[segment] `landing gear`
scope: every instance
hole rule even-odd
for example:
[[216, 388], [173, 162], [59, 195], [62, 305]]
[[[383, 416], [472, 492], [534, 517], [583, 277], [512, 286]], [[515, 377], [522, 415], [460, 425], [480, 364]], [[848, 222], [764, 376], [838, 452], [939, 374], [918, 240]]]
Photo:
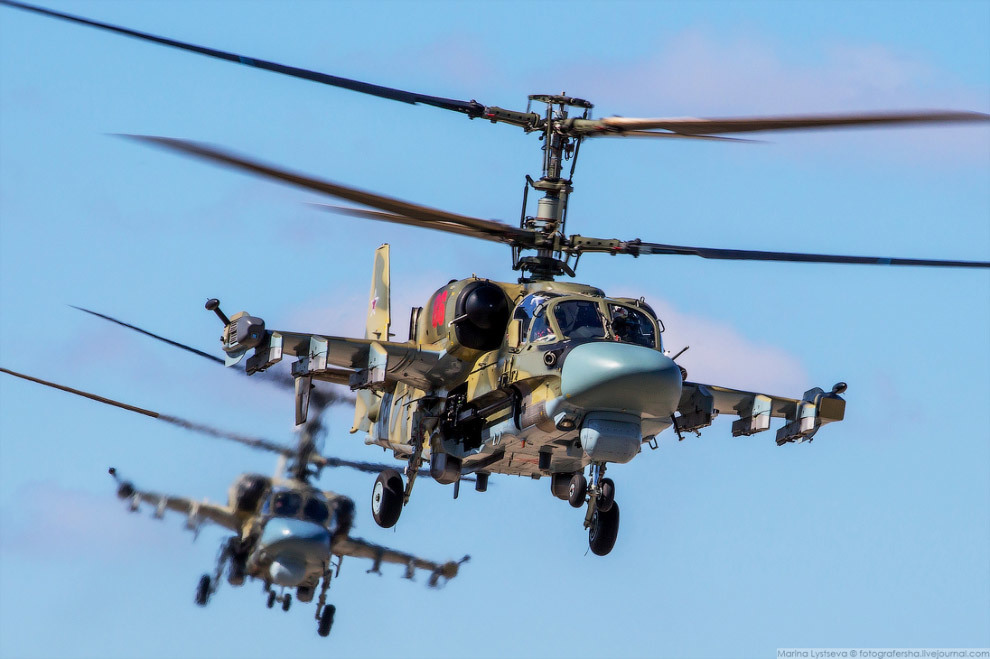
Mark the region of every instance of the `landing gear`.
[[316, 617], [318, 621], [318, 634], [322, 637], [327, 637], [331, 630], [333, 623], [336, 609], [335, 605], [326, 605], [326, 597], [332, 576], [332, 569], [328, 566], [324, 574], [317, 606]]
[[283, 596], [281, 607], [283, 611], [287, 612], [290, 607], [292, 602], [292, 598], [291, 594], [287, 593]]
[[333, 623], [336, 609], [334, 605], [328, 605], [323, 608], [324, 609], [319, 617], [318, 634], [323, 637], [327, 637], [330, 633]]
[[613, 502], [608, 510], [604, 511], [598, 508], [593, 509], [589, 530], [589, 545], [592, 552], [599, 556], [607, 555], [613, 548], [616, 540], [619, 526], [619, 506]]
[[402, 511], [403, 499], [403, 487], [402, 478], [396, 470], [389, 469], [380, 473], [375, 482], [372, 499], [372, 511], [374, 519], [380, 527], [389, 528], [395, 525]]
[[266, 604], [267, 608], [273, 608], [277, 597], [276, 593], [274, 591], [270, 591], [268, 595]]
[[551, 493], [557, 498], [565, 500], [569, 499], [569, 487], [574, 474], [570, 473], [552, 473], [550, 476], [550, 485]]
[[614, 504], [615, 488], [614, 482], [609, 478], [603, 478], [598, 487], [598, 495], [596, 501], [597, 509], [603, 512], [609, 511]]
[[582, 474], [578, 473], [573, 475], [569, 482], [567, 499], [572, 507], [579, 508], [583, 506], [585, 502], [588, 487], [586, 478]]
[[611, 478], [604, 478], [606, 466], [604, 463], [592, 463], [591, 468], [591, 485], [587, 486], [581, 474], [576, 475], [572, 482], [572, 496], [568, 498], [572, 505], [579, 506], [585, 496], [577, 497], [578, 490], [585, 486], [590, 495], [584, 526], [589, 530], [589, 545], [592, 552], [600, 556], [607, 555], [613, 548], [616, 540], [619, 526], [619, 508], [615, 501], [615, 485]]
[[204, 574], [200, 579], [197, 586], [195, 597], [195, 603], [201, 607], [207, 605], [211, 592], [211, 580], [209, 575]]

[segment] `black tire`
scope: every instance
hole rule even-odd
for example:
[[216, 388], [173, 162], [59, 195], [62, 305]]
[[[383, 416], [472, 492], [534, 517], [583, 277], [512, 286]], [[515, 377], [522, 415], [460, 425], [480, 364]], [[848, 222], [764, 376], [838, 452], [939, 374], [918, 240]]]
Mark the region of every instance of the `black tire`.
[[603, 512], [608, 512], [614, 504], [615, 490], [614, 482], [609, 478], [605, 478], [600, 481], [598, 498], [596, 504], [598, 509]]
[[579, 508], [584, 505], [587, 492], [587, 481], [583, 474], [574, 474], [569, 483], [568, 500], [572, 507]]
[[199, 581], [197, 586], [195, 598], [195, 603], [200, 606], [206, 606], [210, 594], [211, 578], [207, 575], [203, 575]]
[[233, 558], [230, 563], [228, 569], [228, 583], [236, 587], [242, 585], [245, 579], [246, 568], [242, 562], [236, 558]]
[[319, 621], [318, 630], [318, 634], [323, 637], [327, 637], [330, 633], [334, 621], [335, 611], [336, 609], [334, 605], [326, 605], [324, 608]]
[[276, 594], [274, 591], [270, 591], [267, 600], [266, 604], [267, 608], [273, 608], [276, 600]]
[[287, 593], [284, 596], [281, 607], [283, 611], [288, 611], [290, 607], [292, 602], [292, 598], [291, 594]]
[[383, 528], [389, 528], [395, 525], [401, 513], [402, 509], [404, 488], [402, 479], [399, 473], [393, 469], [389, 469], [380, 473], [375, 482], [371, 504], [373, 517], [376, 523]]
[[563, 500], [568, 500], [569, 485], [573, 475], [569, 473], [554, 473], [550, 475], [550, 485], [551, 493], [556, 497]]
[[604, 556], [610, 553], [614, 546], [619, 528], [619, 506], [613, 502], [609, 510], [603, 511], [597, 509], [593, 511], [591, 523], [589, 530], [589, 545], [592, 552], [599, 556]]

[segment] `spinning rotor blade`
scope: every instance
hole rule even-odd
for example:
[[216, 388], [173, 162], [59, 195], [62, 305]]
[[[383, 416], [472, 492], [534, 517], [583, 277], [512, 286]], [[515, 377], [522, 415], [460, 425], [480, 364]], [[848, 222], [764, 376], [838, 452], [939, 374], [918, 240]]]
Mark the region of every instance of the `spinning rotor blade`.
[[756, 261], [768, 261], [884, 265], [946, 267], [990, 268], [990, 262], [921, 259], [885, 257], [851, 256], [726, 249], [682, 246], [634, 241], [622, 243], [613, 251], [631, 254], [635, 256], [647, 254], [662, 254], [693, 255], [708, 259]]
[[[440, 222], [430, 222], [419, 220], [415, 220], [399, 215], [372, 210], [317, 203], [310, 205], [329, 212], [361, 218], [427, 228], [464, 236], [477, 238], [502, 243], [514, 244], [510, 233], [496, 233], [492, 231], [482, 231], [448, 223]], [[514, 227], [493, 221], [490, 222], [513, 232]]]
[[[472, 230], [476, 232], [497, 236], [496, 240], [522, 246], [531, 245], [533, 238], [530, 232], [497, 222], [455, 214], [345, 186], [322, 179], [318, 179], [249, 159], [209, 145], [179, 139], [137, 135], [122, 135], [126, 137], [221, 164], [300, 187], [375, 208], [398, 217], [392, 220], [430, 228], [452, 227]], [[374, 219], [388, 219], [383, 216]]]
[[[107, 315], [77, 306], [69, 305], [76, 309], [116, 324], [165, 343], [202, 357], [224, 366], [224, 360], [208, 353], [143, 329]], [[314, 387], [310, 394], [310, 403], [320, 410], [334, 404], [354, 402], [351, 397], [339, 395], [336, 392]], [[293, 377], [272, 371], [264, 371], [254, 375], [289, 390], [294, 390], [294, 382]], [[341, 369], [341, 375], [345, 380], [349, 377], [349, 373]], [[237, 372], [246, 375], [246, 371], [238, 370]]]
[[73, 305], [68, 305], [73, 308], [103, 319], [145, 335], [173, 346], [205, 358], [220, 364], [224, 364], [224, 360], [218, 357], [192, 347], [153, 333], [115, 318], [87, 309]]
[[626, 131], [663, 130], [676, 135], [693, 137], [710, 136], [727, 133], [819, 129], [867, 126], [888, 126], [918, 124], [935, 124], [969, 122], [982, 122], [990, 120], [990, 115], [977, 112], [945, 111], [922, 111], [918, 112], [881, 112], [850, 114], [778, 116], [774, 117], [718, 118], [638, 118], [610, 117], [584, 122], [576, 130], [589, 136], [609, 135], [613, 131], [620, 134]]
[[[189, 430], [213, 437], [230, 440], [254, 448], [277, 454], [289, 459], [296, 457], [297, 451], [273, 441], [226, 431], [204, 424], [142, 408], [31, 376], [0, 367], [0, 372], [52, 388], [143, 415]], [[314, 452], [309, 458], [310, 463], [323, 467], [348, 467], [369, 473], [378, 473], [385, 469], [394, 469], [395, 465], [355, 461], [320, 455]], [[420, 475], [429, 475], [429, 470], [421, 470]]]
[[423, 104], [463, 113], [472, 118], [481, 116], [485, 106], [475, 101], [464, 101], [415, 93], [340, 77], [300, 68], [289, 66], [183, 42], [47, 9], [11, 0], [0, 0], [0, 4], [113, 32], [123, 35], [252, 67], [383, 98], [411, 104]]
[[283, 455], [289, 457], [293, 455], [294, 451], [269, 440], [247, 436], [218, 429], [208, 425], [199, 423], [149, 410], [41, 379], [0, 367], [0, 372], [102, 403], [147, 416], [190, 430], [218, 438], [227, 439], [255, 448]]

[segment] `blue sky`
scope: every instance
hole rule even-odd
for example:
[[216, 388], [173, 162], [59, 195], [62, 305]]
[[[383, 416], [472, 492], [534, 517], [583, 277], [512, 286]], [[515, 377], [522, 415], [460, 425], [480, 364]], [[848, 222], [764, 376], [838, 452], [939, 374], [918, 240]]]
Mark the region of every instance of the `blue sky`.
[[[257, 584], [221, 590], [205, 611], [191, 602], [196, 579], [211, 568], [221, 533], [205, 530], [194, 544], [179, 519], [128, 515], [113, 495], [108, 465], [149, 489], [220, 501], [239, 472], [272, 470], [271, 458], [7, 377], [0, 383], [0, 656], [15, 657], [327, 656], [771, 657], [777, 647], [990, 647], [990, 276], [988, 272], [716, 262], [685, 258], [588, 258], [578, 277], [615, 295], [645, 296], [665, 317], [667, 347], [692, 346], [682, 359], [692, 379], [792, 395], [847, 380], [847, 421], [825, 428], [811, 445], [775, 447], [771, 433], [733, 440], [727, 418], [682, 443], [662, 436], [659, 448], [613, 469], [623, 522], [616, 549], [604, 559], [588, 554], [580, 513], [550, 496], [547, 482], [495, 477], [485, 495], [421, 482], [395, 531], [376, 528], [368, 512], [372, 476], [327, 471], [321, 484], [355, 498], [360, 512], [356, 535], [437, 559], [473, 556], [460, 576], [438, 592], [348, 559], [330, 594], [339, 611], [331, 639], [317, 637], [311, 607], [268, 612]], [[305, 205], [317, 197], [142, 147], [108, 134], [139, 133], [205, 140], [326, 178], [465, 214], [516, 221], [524, 174], [538, 174], [541, 155], [535, 137], [430, 108], [407, 106], [251, 70], [0, 7], [0, 364], [150, 408], [250, 434], [291, 441], [291, 396], [78, 313], [66, 305], [90, 307], [217, 353], [218, 321], [201, 307], [206, 297], [219, 296], [227, 313], [245, 308], [279, 328], [345, 334], [361, 331], [374, 247], [392, 244], [393, 325], [403, 339], [407, 309], [449, 278], [473, 274], [512, 279], [504, 248], [462, 238], [329, 216]], [[277, 3], [57, 2], [46, 6], [235, 52], [415, 91], [522, 110], [527, 94], [565, 92], [594, 101], [596, 116], [710, 116], [875, 109], [948, 108], [990, 112], [990, 4], [985, 2]], [[568, 228], [576, 233], [704, 246], [990, 260], [990, 129], [968, 127], [776, 136], [759, 145], [619, 140], [586, 143], [576, 175]], [[332, 411], [327, 452], [356, 459], [388, 458], [347, 433], [351, 410]]]

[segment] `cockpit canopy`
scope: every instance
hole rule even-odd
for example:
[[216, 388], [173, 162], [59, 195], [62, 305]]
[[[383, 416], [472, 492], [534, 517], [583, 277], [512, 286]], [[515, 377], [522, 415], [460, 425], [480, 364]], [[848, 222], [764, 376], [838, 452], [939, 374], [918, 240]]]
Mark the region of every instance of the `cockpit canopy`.
[[330, 511], [324, 496], [318, 492], [303, 493], [297, 490], [279, 488], [273, 491], [263, 506], [263, 513], [279, 517], [296, 517], [325, 526], [330, 515]]
[[528, 341], [540, 343], [564, 340], [611, 340], [636, 344], [651, 348], [661, 348], [656, 324], [652, 318], [641, 310], [629, 305], [608, 300], [565, 296], [552, 293], [534, 293], [524, 298], [515, 309], [512, 319], [521, 321], [521, 337], [528, 337]]

